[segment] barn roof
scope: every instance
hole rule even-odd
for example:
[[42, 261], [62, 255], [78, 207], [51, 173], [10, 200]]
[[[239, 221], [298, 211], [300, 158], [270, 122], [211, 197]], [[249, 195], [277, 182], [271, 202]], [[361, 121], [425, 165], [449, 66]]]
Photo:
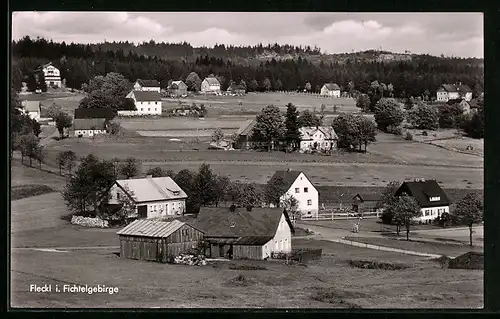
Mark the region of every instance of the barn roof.
[[263, 245], [267, 243], [272, 239], [275, 237], [271, 236], [244, 236], [235, 238], [217, 237], [206, 237], [205, 235], [204, 239], [208, 242], [214, 244], [225, 244], [248, 245]]
[[355, 195], [354, 198], [358, 197], [363, 201], [381, 201], [382, 199], [382, 195], [377, 193], [359, 193]]
[[41, 104], [41, 102], [39, 101], [29, 101], [26, 100], [22, 101], [22, 103], [23, 108], [28, 112], [40, 112]]
[[[405, 193], [415, 198], [421, 207], [425, 207], [448, 206], [450, 203], [450, 201], [446, 194], [436, 181], [437, 180], [426, 180], [422, 181], [404, 182], [396, 192], [394, 196], [399, 196]], [[440, 200], [436, 201], [430, 201], [430, 197], [440, 197]]]
[[301, 139], [304, 140], [311, 140], [313, 139], [313, 135], [319, 131], [323, 133], [325, 137], [326, 140], [334, 140], [338, 139], [338, 137], [333, 128], [334, 127], [328, 126], [320, 126], [318, 127], [302, 127], [298, 130], [301, 134]]
[[106, 128], [106, 119], [104, 118], [85, 118], [83, 119], [75, 119], [73, 125], [74, 130], [93, 130], [91, 129], [100, 130], [105, 130]]
[[219, 85], [220, 87], [220, 82], [216, 79], [218, 78], [212, 77], [207, 77], [203, 80], [205, 81], [210, 85]]
[[112, 119], [116, 116], [112, 108], [76, 108], [74, 114], [74, 118], [76, 119], [93, 118], [104, 118], [108, 120]]
[[459, 83], [457, 84], [444, 84], [439, 88], [441, 89], [442, 87], [445, 91], [450, 92], [472, 92], [472, 91], [469, 86], [468, 86], [464, 84]]
[[116, 183], [126, 192], [130, 191], [132, 196], [136, 202], [144, 202], [169, 199], [180, 199], [187, 198], [187, 194], [169, 177], [146, 177], [148, 178], [131, 179], [117, 180]]
[[324, 85], [328, 90], [332, 91], [336, 90], [340, 90], [340, 87], [335, 83], [325, 83]]
[[133, 92], [133, 96], [134, 94], [136, 100], [141, 102], [146, 101], [150, 101], [148, 102], [155, 101], [161, 101], [162, 98], [160, 93], [156, 91], [140, 91], [134, 90]]
[[138, 79], [137, 82], [143, 87], [159, 87], [160, 85], [160, 83], [156, 80], [144, 80]]
[[237, 134], [243, 136], [251, 135], [251, 133], [256, 123], [256, 120], [254, 119], [250, 119], [252, 120], [248, 120], [238, 129]]
[[234, 212], [227, 207], [201, 207], [196, 219], [194, 225], [205, 232], [208, 237], [256, 237], [274, 237], [276, 232], [282, 215], [284, 214], [286, 219], [289, 224], [293, 233], [293, 227], [286, 211], [282, 208], [252, 208], [251, 212], [244, 208], [236, 208]]
[[187, 86], [183, 81], [179, 80], [177, 81], [172, 81], [169, 87], [169, 89], [178, 89], [179, 87], [180, 86], [187, 87]]
[[185, 225], [190, 225], [184, 222], [179, 221], [175, 220], [169, 222], [149, 219], [139, 219], [126, 226], [126, 227], [117, 232], [118, 235], [127, 236], [149, 237], [152, 238], [165, 238], [169, 236], [180, 228]]

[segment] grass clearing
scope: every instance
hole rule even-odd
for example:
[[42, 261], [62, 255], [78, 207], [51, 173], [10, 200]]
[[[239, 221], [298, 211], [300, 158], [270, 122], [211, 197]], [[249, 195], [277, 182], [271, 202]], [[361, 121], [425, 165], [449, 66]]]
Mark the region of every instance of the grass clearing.
[[27, 185], [19, 185], [11, 187], [11, 200], [17, 200], [34, 196], [55, 192], [56, 191], [52, 188], [46, 185], [33, 184], [29, 184]]

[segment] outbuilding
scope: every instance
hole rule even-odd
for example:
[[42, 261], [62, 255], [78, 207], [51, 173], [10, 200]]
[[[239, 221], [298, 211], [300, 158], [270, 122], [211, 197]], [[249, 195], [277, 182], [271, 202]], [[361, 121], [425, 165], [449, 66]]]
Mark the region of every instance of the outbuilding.
[[162, 262], [167, 262], [169, 258], [172, 258], [197, 247], [199, 243], [203, 238], [203, 232], [187, 223], [177, 220], [169, 221], [151, 220], [141, 219], [133, 222], [124, 228], [117, 232], [120, 242], [120, 256], [124, 258]]
[[375, 193], [359, 193], [354, 196], [352, 209], [357, 213], [361, 214], [366, 213], [379, 212], [381, 211], [381, 207], [382, 198], [381, 194]]

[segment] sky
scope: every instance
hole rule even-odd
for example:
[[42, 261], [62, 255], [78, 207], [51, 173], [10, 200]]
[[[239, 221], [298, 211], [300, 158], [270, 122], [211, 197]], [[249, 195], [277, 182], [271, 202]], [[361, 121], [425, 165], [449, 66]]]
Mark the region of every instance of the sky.
[[209, 13], [175, 12], [32, 12], [13, 12], [12, 23], [12, 36], [15, 41], [27, 35], [33, 38], [40, 37], [58, 42], [92, 43], [108, 41], [127, 41], [137, 43], [148, 41], [177, 43], [186, 41], [194, 46], [212, 46], [216, 44], [235, 45], [250, 45], [271, 43], [318, 46], [325, 53], [341, 53], [374, 49], [396, 52], [408, 50], [413, 53], [462, 57], [474, 57], [483, 58], [484, 37], [483, 28], [483, 17], [481, 13], [320, 13], [224, 12]]

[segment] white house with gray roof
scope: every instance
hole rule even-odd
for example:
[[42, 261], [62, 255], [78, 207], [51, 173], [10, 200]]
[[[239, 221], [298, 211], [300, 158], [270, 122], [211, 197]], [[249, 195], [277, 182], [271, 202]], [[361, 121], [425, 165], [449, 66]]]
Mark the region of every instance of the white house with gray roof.
[[335, 97], [340, 98], [341, 90], [339, 86], [335, 83], [325, 83], [321, 89], [320, 95], [325, 96]]
[[330, 126], [320, 126], [318, 127], [301, 127], [299, 131], [301, 135], [300, 148], [300, 152], [311, 151], [327, 151], [332, 150], [337, 148], [337, 142], [338, 138], [336, 133], [334, 129]]
[[221, 85], [217, 78], [213, 76], [208, 76], [210, 77], [205, 78], [201, 84], [201, 93], [208, 94], [220, 94], [221, 92]]
[[119, 205], [123, 202], [121, 197], [126, 196], [136, 205], [135, 215], [128, 217], [149, 218], [161, 218], [181, 216], [185, 213], [185, 202], [187, 195], [175, 182], [171, 177], [160, 177], [154, 178], [149, 176], [145, 178], [117, 180], [111, 187], [108, 194], [105, 205]]

